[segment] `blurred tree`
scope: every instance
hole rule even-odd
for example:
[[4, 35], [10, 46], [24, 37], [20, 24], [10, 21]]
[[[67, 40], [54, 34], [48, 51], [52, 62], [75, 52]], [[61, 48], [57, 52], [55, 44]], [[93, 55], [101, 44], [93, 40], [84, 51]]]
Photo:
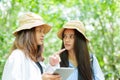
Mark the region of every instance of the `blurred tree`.
[[[119, 71], [120, 65], [119, 61], [120, 57], [120, 44], [119, 46], [120, 41], [119, 36], [120, 38], [120, 29], [119, 25], [120, 25], [119, 21], [120, 17], [120, 1], [118, 0], [23, 0], [0, 0], [0, 45], [1, 43], [0, 50], [0, 78], [1, 78], [4, 65], [8, 55], [9, 55], [9, 51], [11, 47], [14, 37], [12, 33], [18, 26], [17, 18], [21, 11], [22, 12], [31, 11], [39, 14], [43, 17], [45, 21], [51, 25], [53, 27], [51, 31], [45, 38], [45, 51], [44, 56], [47, 57], [55, 52], [61, 48], [61, 42], [57, 37], [56, 33], [62, 26], [65, 22], [74, 19], [80, 20], [84, 22], [86, 30], [86, 34], [87, 34], [90, 40], [89, 46], [90, 52], [96, 55], [98, 59], [103, 71], [105, 75], [106, 80], [119, 80], [120, 78], [120, 69]], [[48, 61], [47, 58], [46, 59], [46, 63]]]

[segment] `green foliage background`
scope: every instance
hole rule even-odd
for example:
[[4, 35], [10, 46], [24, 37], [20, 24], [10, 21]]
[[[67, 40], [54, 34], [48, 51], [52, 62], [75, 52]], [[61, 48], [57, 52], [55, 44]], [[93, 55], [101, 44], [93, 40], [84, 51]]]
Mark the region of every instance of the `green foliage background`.
[[[21, 12], [26, 12], [31, 11], [41, 15], [44, 19], [45, 21], [51, 25], [52, 25], [52, 30], [46, 35], [45, 40], [45, 49], [44, 56], [47, 57], [55, 52], [61, 48], [61, 40], [57, 38], [56, 32], [57, 34], [57, 32], [62, 26], [65, 22], [74, 19], [81, 20], [85, 25], [87, 35], [90, 40], [90, 42], [88, 45], [91, 53], [95, 54], [97, 58], [104, 73], [106, 80], [120, 80], [120, 61], [119, 63], [120, 55], [120, 44], [119, 46], [120, 40], [120, 21], [120, 0], [0, 0], [0, 80], [1, 80], [2, 73], [4, 65], [9, 54], [9, 51], [14, 40], [14, 35], [13, 37], [12, 33], [18, 26], [17, 17], [18, 19], [18, 14]], [[46, 61], [47, 63], [47, 59], [46, 57]]]

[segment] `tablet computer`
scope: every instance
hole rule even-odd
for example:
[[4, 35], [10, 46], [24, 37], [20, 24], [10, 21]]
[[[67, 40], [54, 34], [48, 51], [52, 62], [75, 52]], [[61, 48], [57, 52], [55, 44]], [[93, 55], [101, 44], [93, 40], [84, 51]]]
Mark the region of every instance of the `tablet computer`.
[[73, 73], [74, 69], [74, 68], [65, 67], [61, 67], [61, 68], [56, 69], [53, 74], [55, 75], [59, 74], [62, 78], [62, 80], [66, 80], [70, 75], [71, 74]]

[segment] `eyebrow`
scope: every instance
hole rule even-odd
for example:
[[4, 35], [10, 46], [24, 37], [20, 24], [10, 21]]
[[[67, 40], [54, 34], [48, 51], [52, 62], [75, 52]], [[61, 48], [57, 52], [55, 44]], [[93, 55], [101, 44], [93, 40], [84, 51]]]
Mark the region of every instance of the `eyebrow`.
[[37, 30], [42, 29], [44, 29], [44, 27], [38, 27]]
[[66, 35], [75, 35], [73, 34], [63, 34]]

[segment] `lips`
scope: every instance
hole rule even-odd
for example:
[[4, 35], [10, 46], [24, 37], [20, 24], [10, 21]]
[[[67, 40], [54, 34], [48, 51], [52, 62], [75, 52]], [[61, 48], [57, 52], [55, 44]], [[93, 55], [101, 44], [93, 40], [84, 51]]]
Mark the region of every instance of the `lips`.
[[65, 44], [65, 47], [69, 47], [71, 45], [69, 44]]
[[43, 38], [39, 40], [45, 40]]
[[40, 38], [41, 41], [45, 40], [43, 39], [45, 38]]

